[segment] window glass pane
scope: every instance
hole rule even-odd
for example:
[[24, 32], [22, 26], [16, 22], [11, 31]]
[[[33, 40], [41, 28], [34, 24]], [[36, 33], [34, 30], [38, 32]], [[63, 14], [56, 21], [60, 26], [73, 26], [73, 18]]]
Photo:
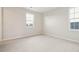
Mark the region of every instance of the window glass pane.
[[79, 8], [77, 8], [79, 7], [75, 8], [75, 13], [79, 13]]
[[70, 22], [79, 22], [79, 19], [71, 19]]
[[75, 26], [74, 22], [72, 22], [70, 23], [71, 27], [70, 25], [71, 29], [75, 29], [75, 27], [73, 26]]
[[79, 29], [79, 22], [75, 22], [75, 27], [74, 25], [75, 29]]
[[75, 13], [75, 18], [79, 18], [79, 13]]
[[33, 21], [33, 18], [31, 18], [27, 17], [27, 22], [28, 20]]
[[32, 26], [34, 21], [34, 15], [29, 13], [27, 13], [26, 16], [26, 22], [27, 26]]
[[69, 11], [70, 14], [74, 13], [74, 8], [70, 8]]
[[69, 15], [69, 19], [74, 19], [75, 18], [74, 13], [73, 13]]
[[27, 12], [26, 17], [30, 17], [30, 18], [34, 16], [33, 14], [28, 13]]
[[79, 28], [79, 19], [72, 19], [70, 22], [70, 28], [76, 30], [78, 30]]
[[70, 26], [71, 24], [71, 29], [79, 29], [79, 22], [71, 22], [71, 23]]

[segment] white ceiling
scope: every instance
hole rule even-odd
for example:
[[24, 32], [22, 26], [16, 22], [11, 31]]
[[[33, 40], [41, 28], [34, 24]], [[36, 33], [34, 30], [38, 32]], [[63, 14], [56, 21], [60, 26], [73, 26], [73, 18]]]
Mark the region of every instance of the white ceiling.
[[55, 9], [57, 7], [28, 7], [26, 8], [37, 12], [44, 13]]

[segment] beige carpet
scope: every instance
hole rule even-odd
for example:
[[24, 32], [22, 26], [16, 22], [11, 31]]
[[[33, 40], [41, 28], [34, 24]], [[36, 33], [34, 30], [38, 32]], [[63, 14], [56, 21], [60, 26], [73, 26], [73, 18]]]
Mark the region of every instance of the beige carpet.
[[27, 38], [20, 39], [12, 40], [1, 42], [0, 43], [0, 52], [75, 52], [79, 51], [79, 44], [77, 43], [75, 43], [68, 41], [60, 39], [57, 39], [49, 36], [43, 35], [38, 35], [40, 36], [36, 36]]

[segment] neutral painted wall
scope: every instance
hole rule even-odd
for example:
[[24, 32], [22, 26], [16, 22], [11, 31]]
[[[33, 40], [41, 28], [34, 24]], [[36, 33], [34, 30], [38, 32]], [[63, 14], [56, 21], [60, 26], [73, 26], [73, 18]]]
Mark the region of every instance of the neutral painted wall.
[[[27, 11], [26, 9], [22, 8], [15, 8], [9, 7], [11, 8], [4, 8], [3, 12], [4, 10], [4, 34], [3, 32], [4, 36], [4, 40], [11, 39], [19, 38], [22, 37], [26, 37], [32, 35], [41, 34], [42, 32], [42, 26], [41, 28], [42, 22], [42, 15], [39, 13], [31, 11]], [[28, 12], [33, 13], [35, 15], [34, 28], [32, 32], [31, 33], [27, 32], [26, 21], [26, 13]]]
[[44, 14], [44, 33], [45, 33], [52, 36], [56, 36], [57, 37], [66, 39], [75, 41], [79, 42], [79, 32], [70, 31], [69, 28], [69, 17], [68, 19], [69, 13], [69, 8], [68, 8], [62, 7], [64, 8], [58, 8], [49, 12]]
[[2, 16], [1, 7], [0, 10], [0, 42], [2, 39]]

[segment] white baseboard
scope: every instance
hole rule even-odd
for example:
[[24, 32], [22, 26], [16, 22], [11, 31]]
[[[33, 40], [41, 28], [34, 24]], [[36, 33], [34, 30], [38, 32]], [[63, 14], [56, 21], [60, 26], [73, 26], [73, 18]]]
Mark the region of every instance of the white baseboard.
[[39, 32], [38, 34], [34, 34], [26, 36], [27, 35], [21, 36], [17, 36], [13, 38], [4, 39], [1, 41], [6, 41], [11, 40], [20, 39], [27, 38], [39, 35], [41, 35]]
[[59, 35], [46, 33], [44, 34], [50, 36], [54, 38], [67, 40], [71, 42], [78, 43], [79, 45], [79, 41], [71, 39], [64, 37], [63, 37]]
[[[50, 36], [54, 38], [60, 39], [67, 40], [71, 42], [78, 43], [79, 45], [79, 41], [71, 39], [64, 37], [63, 37], [59, 35], [46, 33], [43, 35], [47, 35]], [[0, 41], [6, 41], [11, 40], [20, 39], [27, 38], [39, 35], [41, 35], [41, 33], [38, 33], [40, 34], [36, 34], [27, 36], [21, 36], [8, 39], [4, 39]]]

